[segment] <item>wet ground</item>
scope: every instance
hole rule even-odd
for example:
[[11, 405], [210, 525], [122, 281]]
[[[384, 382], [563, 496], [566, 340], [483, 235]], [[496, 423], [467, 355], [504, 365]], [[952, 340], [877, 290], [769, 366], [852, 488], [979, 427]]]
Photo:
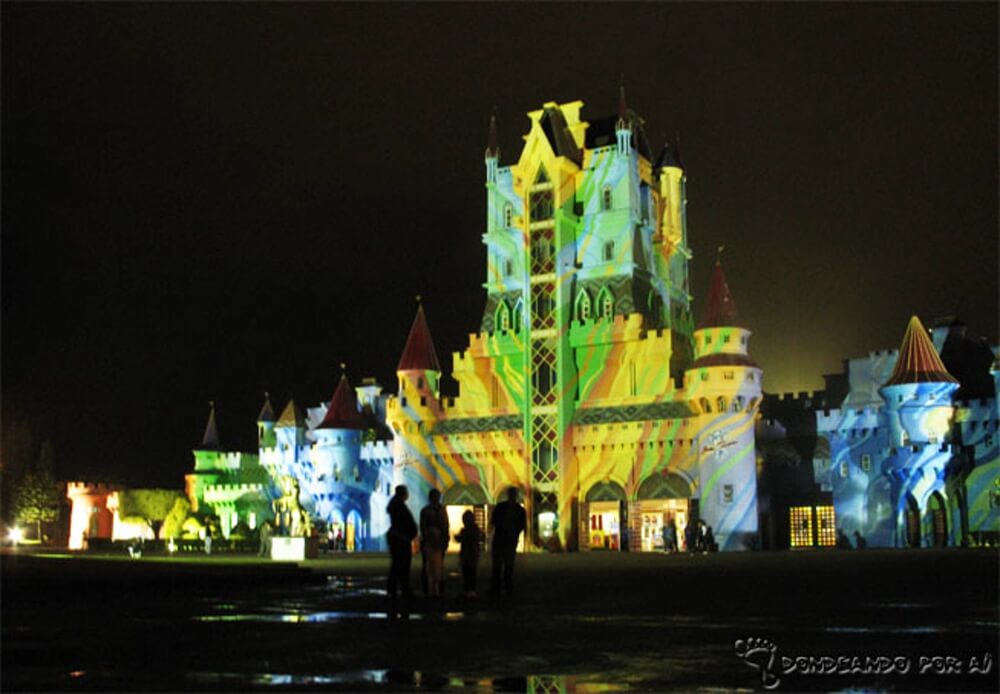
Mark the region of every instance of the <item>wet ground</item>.
[[515, 597], [503, 601], [459, 596], [458, 564], [449, 556], [449, 593], [443, 598], [393, 602], [384, 596], [385, 555], [342, 555], [294, 566], [253, 559], [102, 559], [4, 555], [3, 560], [2, 690], [255, 690], [508, 691], [553, 692], [760, 689], [765, 683], [781, 690], [997, 691], [998, 685], [998, 554], [989, 550], [870, 551], [687, 556], [611, 554], [534, 555], [518, 557]]

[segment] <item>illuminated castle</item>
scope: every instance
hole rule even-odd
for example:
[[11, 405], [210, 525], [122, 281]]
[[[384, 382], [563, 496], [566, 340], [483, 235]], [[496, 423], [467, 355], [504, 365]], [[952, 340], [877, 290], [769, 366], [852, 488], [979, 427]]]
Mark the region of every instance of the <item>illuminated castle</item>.
[[915, 315], [910, 321], [898, 352], [877, 352], [848, 362], [849, 391], [839, 409], [817, 412], [817, 429], [828, 443], [829, 454], [816, 459], [815, 480], [832, 493], [838, 531], [864, 536], [869, 546], [902, 547], [961, 545], [972, 539], [993, 543], [1000, 539], [1000, 444], [997, 431], [1000, 415], [996, 393], [1000, 391], [1000, 372], [988, 345], [965, 338], [963, 324], [953, 323], [939, 326], [929, 335]]
[[433, 486], [443, 490], [446, 505], [481, 508], [493, 503], [510, 484], [523, 489], [529, 520], [529, 537], [535, 544], [567, 548], [618, 547], [627, 535], [632, 549], [652, 549], [670, 515], [681, 527], [698, 517], [713, 527], [722, 549], [742, 549], [754, 543], [757, 529], [754, 421], [760, 398], [761, 372], [747, 354], [748, 331], [740, 327], [721, 267], [717, 265], [703, 325], [692, 331], [685, 204], [685, 174], [676, 150], [668, 147], [654, 160], [644, 134], [642, 120], [627, 108], [622, 91], [617, 116], [587, 121], [581, 118], [582, 103], [550, 104], [528, 114], [531, 125], [518, 161], [501, 167], [493, 120], [486, 155], [486, 305], [480, 331], [454, 360], [453, 373], [461, 395], [442, 399], [438, 386], [441, 374], [422, 308], [418, 312], [399, 366], [399, 395], [387, 402], [387, 419], [394, 431], [396, 477], [421, 493]]
[[672, 519], [680, 530], [698, 518], [712, 526], [722, 549], [743, 549], [755, 543], [757, 528], [754, 422], [761, 395], [761, 371], [747, 354], [749, 331], [740, 326], [721, 266], [717, 264], [703, 324], [694, 331], [689, 290], [684, 170], [676, 147], [666, 146], [653, 158], [639, 117], [627, 107], [622, 90], [617, 115], [588, 121], [581, 118], [582, 103], [550, 104], [528, 114], [530, 128], [518, 161], [502, 167], [492, 120], [486, 154], [486, 306], [480, 328], [465, 351], [454, 355], [452, 375], [459, 384], [459, 397], [443, 398], [439, 388], [442, 373], [422, 307], [418, 311], [398, 366], [398, 393], [387, 398], [372, 384], [353, 391], [343, 377], [330, 403], [304, 413], [291, 401], [276, 422], [268, 401], [259, 415], [259, 456], [221, 452], [212, 416], [187, 484], [194, 505], [213, 508], [226, 530], [242, 520], [253, 526], [267, 515], [282, 479], [294, 478], [308, 513], [343, 532], [352, 548], [381, 549], [386, 525], [384, 510], [393, 484], [407, 483], [417, 509], [432, 487], [439, 488], [453, 517], [472, 507], [480, 520], [509, 485], [521, 488], [529, 514], [528, 541], [537, 546], [589, 549], [593, 547], [651, 549], [660, 545], [663, 522]]

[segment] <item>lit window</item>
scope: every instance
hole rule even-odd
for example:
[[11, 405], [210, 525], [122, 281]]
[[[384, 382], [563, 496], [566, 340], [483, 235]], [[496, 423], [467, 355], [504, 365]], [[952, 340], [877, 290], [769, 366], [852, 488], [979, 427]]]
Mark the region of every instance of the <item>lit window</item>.
[[820, 506], [816, 508], [818, 545], [826, 547], [831, 547], [836, 546], [835, 511], [833, 506]]
[[792, 548], [813, 546], [812, 519], [812, 507], [807, 506], [791, 507], [789, 513], [790, 537], [790, 545]]

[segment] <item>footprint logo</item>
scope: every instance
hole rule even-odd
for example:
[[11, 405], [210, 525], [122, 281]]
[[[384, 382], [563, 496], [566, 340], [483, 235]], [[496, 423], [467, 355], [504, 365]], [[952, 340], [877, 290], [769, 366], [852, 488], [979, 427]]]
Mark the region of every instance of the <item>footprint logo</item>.
[[774, 672], [777, 656], [777, 648], [773, 642], [765, 638], [747, 637], [749, 638], [736, 640], [734, 644], [736, 655], [744, 660], [750, 666], [760, 671], [762, 688], [769, 690], [777, 688], [780, 683], [780, 679]]

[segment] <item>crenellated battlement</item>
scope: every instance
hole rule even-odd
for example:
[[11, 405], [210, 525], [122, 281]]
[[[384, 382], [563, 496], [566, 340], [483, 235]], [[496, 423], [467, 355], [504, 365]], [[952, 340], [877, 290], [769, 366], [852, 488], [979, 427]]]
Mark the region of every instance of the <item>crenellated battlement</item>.
[[119, 491], [119, 487], [105, 482], [91, 482], [76, 481], [67, 483], [67, 496], [99, 496], [111, 494]]
[[360, 458], [364, 461], [392, 460], [392, 449], [392, 441], [373, 441], [362, 444], [360, 450]]

